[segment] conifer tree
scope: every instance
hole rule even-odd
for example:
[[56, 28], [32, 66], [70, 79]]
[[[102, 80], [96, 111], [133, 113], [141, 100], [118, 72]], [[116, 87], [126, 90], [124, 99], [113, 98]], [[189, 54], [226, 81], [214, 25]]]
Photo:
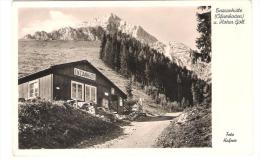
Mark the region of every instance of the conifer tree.
[[113, 45], [112, 44], [112, 38], [109, 36], [108, 35], [106, 42], [105, 49], [104, 47], [103, 59], [106, 63], [107, 64], [110, 66], [111, 66], [111, 57]]
[[107, 35], [104, 33], [102, 37], [102, 39], [100, 49], [100, 54], [99, 58], [102, 59], [103, 59], [104, 53], [105, 52], [104, 49], [106, 45], [106, 39]]
[[118, 72], [120, 69], [120, 55], [121, 45], [121, 41], [120, 40], [116, 40], [116, 48], [114, 58], [113, 65], [114, 63], [114, 69]]
[[202, 7], [198, 7], [199, 13], [197, 13], [197, 19], [198, 21], [197, 30], [200, 34], [200, 36], [196, 41], [197, 47], [199, 50], [201, 55], [201, 59], [206, 62], [210, 62], [211, 60], [211, 7], [209, 6], [200, 6]]
[[127, 77], [128, 77], [128, 70], [127, 65], [128, 67], [127, 62], [128, 59], [127, 58], [126, 45], [124, 41], [122, 41], [121, 45], [121, 49], [120, 53], [121, 51], [120, 61], [121, 67], [120, 65], [120, 70], [121, 74]]
[[151, 68], [148, 62], [147, 62], [145, 66], [145, 74], [146, 84], [149, 85], [150, 84], [151, 76]]
[[132, 99], [133, 95], [132, 92], [133, 91], [132, 86], [132, 80], [130, 77], [126, 86], [127, 97], [130, 99]]

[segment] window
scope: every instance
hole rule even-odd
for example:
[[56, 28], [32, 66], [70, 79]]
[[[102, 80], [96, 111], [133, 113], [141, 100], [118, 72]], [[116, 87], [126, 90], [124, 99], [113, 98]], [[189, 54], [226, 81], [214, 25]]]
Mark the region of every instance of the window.
[[91, 89], [91, 96], [90, 97], [91, 101], [95, 101], [96, 103], [96, 87], [91, 87], [90, 91]]
[[85, 86], [85, 100], [88, 101], [89, 101], [91, 96], [90, 91], [90, 87]]
[[123, 100], [120, 96], [119, 99], [119, 106], [123, 106]]
[[85, 100], [88, 101], [95, 101], [93, 102], [97, 103], [97, 94], [96, 87], [90, 85], [86, 85], [85, 83], [85, 93], [86, 91], [85, 96]]
[[111, 88], [111, 94], [114, 95], [115, 93], [115, 89], [113, 88]]
[[39, 80], [33, 80], [35, 81], [30, 81], [28, 87], [29, 98], [34, 98], [38, 96], [39, 96]]
[[84, 100], [83, 89], [83, 84], [78, 82], [72, 81], [71, 82], [71, 98], [77, 100], [83, 101]]

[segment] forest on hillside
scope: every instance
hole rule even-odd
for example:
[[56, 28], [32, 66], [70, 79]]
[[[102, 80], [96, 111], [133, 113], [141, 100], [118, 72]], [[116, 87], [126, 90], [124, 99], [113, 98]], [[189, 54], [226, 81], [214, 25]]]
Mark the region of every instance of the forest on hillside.
[[[144, 44], [132, 37], [119, 31], [117, 31], [112, 34], [108, 33], [104, 34], [101, 44], [100, 54], [100, 58], [110, 67], [132, 81], [141, 83], [141, 87], [146, 89], [146, 90], [149, 95], [153, 95], [156, 99], [165, 95], [164, 102], [171, 102], [175, 101], [179, 103], [184, 107], [192, 105], [201, 103], [203, 101], [205, 94], [208, 94], [211, 86], [204, 81], [197, 78], [195, 74], [185, 68], [180, 67], [164, 55], [151, 48], [146, 44]], [[158, 102], [162, 103], [162, 99]]]

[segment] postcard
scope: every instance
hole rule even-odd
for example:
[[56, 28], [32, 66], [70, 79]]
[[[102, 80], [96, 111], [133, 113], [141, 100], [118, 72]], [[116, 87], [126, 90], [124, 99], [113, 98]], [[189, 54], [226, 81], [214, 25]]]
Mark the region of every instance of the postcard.
[[13, 64], [16, 74], [13, 81], [18, 84], [14, 87], [16, 99], [13, 103], [14, 117], [13, 130], [13, 147], [14, 157], [27, 156], [70, 156], [74, 157], [91, 156], [113, 156], [118, 153], [130, 158], [132, 153], [151, 156], [153, 158], [163, 155], [179, 156], [192, 155], [234, 154], [249, 155], [254, 153], [253, 113], [252, 60], [251, 1], [240, 1], [105, 1], [63, 1], [39, 2], [21, 1], [13, 2], [13, 55], [14, 59]]

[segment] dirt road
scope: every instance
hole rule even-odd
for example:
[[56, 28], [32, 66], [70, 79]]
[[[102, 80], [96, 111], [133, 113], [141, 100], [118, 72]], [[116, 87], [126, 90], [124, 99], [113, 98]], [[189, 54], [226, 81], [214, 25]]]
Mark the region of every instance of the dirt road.
[[126, 135], [120, 136], [120, 137], [113, 140], [108, 141], [102, 144], [99, 144], [92, 147], [95, 148], [147, 148], [152, 147], [155, 143], [158, 136], [160, 135], [164, 128], [165, 128], [169, 125], [171, 120], [179, 115], [181, 113], [168, 113], [163, 116], [152, 117], [149, 121], [141, 122], [132, 122], [130, 126], [124, 126], [124, 134]]

